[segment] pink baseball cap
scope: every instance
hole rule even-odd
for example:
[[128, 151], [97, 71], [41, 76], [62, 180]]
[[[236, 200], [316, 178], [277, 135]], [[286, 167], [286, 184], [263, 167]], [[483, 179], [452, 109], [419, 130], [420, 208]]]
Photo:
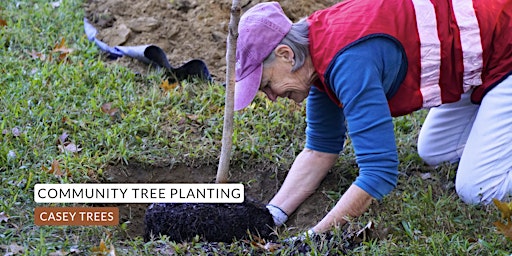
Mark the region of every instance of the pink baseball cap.
[[290, 30], [292, 26], [292, 22], [284, 13], [278, 2], [267, 2], [258, 4], [251, 8], [242, 15], [239, 23], [236, 53], [236, 63], [235, 67], [236, 75], [234, 111], [237, 111], [247, 107], [255, 97], [259, 89], [261, 83], [263, 67], [263, 62], [278, 45]]

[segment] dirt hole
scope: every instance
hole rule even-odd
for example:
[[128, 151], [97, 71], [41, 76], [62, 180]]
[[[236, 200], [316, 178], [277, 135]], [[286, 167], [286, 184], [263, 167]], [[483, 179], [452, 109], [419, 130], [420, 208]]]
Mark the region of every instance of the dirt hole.
[[[104, 176], [104, 183], [214, 183], [217, 169], [217, 166], [204, 166], [192, 167], [184, 165], [154, 165], [134, 162], [127, 165], [118, 165], [107, 167]], [[243, 170], [230, 169], [229, 183], [243, 183], [245, 188], [245, 196], [263, 204], [267, 203], [278, 190], [286, 174], [286, 170], [280, 170], [272, 166], [260, 167], [262, 166]], [[300, 208], [292, 215], [287, 223], [288, 228], [304, 229], [310, 227], [320, 220], [328, 211], [333, 201], [329, 197], [325, 191], [338, 191], [338, 179], [334, 177], [330, 172], [321, 185], [320, 189], [304, 202]], [[149, 204], [118, 204], [120, 211], [120, 224], [126, 223], [127, 229], [124, 235], [132, 238], [144, 235], [144, 218], [146, 210]]]

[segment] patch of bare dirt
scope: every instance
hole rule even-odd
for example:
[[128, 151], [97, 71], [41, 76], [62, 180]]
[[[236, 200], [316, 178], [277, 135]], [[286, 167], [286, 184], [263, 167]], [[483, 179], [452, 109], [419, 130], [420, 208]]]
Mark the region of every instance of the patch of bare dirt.
[[[179, 66], [190, 59], [201, 59], [205, 62], [216, 81], [224, 81], [226, 68], [226, 43], [231, 4], [231, 0], [147, 0], [143, 1], [135, 0], [88, 0], [85, 7], [87, 19], [100, 31], [97, 38], [112, 46], [122, 45], [127, 46], [153, 44], [162, 48], [173, 66]], [[292, 21], [296, 21], [310, 14], [314, 11], [338, 2], [334, 0], [285, 0], [280, 2], [285, 12]], [[144, 73], [148, 67], [140, 62], [127, 58], [120, 58], [118, 62], [131, 68], [137, 72]], [[241, 4], [243, 12], [258, 3], [267, 1], [259, 0], [242, 0]]]

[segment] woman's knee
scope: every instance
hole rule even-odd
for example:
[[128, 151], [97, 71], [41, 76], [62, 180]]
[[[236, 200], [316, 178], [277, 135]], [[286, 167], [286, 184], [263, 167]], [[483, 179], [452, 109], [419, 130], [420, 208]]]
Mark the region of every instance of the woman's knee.
[[455, 188], [458, 195], [462, 201], [468, 204], [479, 204], [481, 203], [486, 204], [484, 201], [484, 194], [486, 194], [481, 187], [477, 186], [466, 181], [465, 182], [461, 182], [456, 179], [456, 183]]
[[418, 146], [418, 154], [423, 161], [428, 165], [433, 166], [439, 165], [440, 163], [438, 157], [435, 155], [431, 154], [431, 152], [423, 150], [422, 148]]
[[509, 197], [511, 192], [509, 186], [511, 185], [505, 180], [501, 182], [493, 182], [489, 181], [485, 182], [477, 179], [465, 178], [456, 178], [455, 187], [457, 193], [460, 198], [464, 202], [468, 204], [484, 204], [486, 205], [492, 203], [493, 198], [500, 200], [504, 200]]
[[456, 162], [460, 159], [456, 152], [450, 153], [445, 153], [447, 152], [442, 153], [436, 152], [427, 147], [422, 147], [419, 143], [417, 149], [418, 150], [418, 154], [420, 157], [427, 165], [432, 166], [436, 166], [440, 165], [444, 163], [452, 163]]

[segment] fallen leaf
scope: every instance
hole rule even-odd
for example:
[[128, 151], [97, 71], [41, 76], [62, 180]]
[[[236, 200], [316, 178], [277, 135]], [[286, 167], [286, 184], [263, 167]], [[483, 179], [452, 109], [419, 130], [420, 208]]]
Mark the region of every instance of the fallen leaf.
[[67, 143], [64, 145], [58, 145], [59, 150], [64, 153], [68, 152], [71, 153], [76, 153], [81, 151], [83, 149], [73, 143]]
[[[90, 250], [95, 254], [104, 255], [108, 255], [115, 256], [115, 251], [113, 245], [111, 245], [110, 251], [107, 247], [103, 239], [102, 239], [99, 246], [95, 247], [94, 247]], [[112, 255], [112, 251], [113, 249], [113, 253]]]
[[115, 117], [117, 113], [118, 115], [119, 109], [117, 108], [112, 108], [112, 103], [104, 103], [103, 105], [102, 103], [101, 110], [102, 112], [107, 114], [111, 116], [111, 117]]
[[112, 104], [110, 101], [109, 103], [105, 103], [101, 105], [101, 111], [104, 113], [108, 113], [110, 110], [112, 106]]
[[493, 198], [493, 201], [502, 215], [502, 219], [512, 221], [510, 218], [512, 214], [512, 202], [506, 203], [499, 200], [495, 198]]
[[0, 27], [2, 27], [7, 26], [7, 22], [5, 20], [1, 19], [0, 20]]
[[263, 241], [250, 241], [245, 240], [244, 242], [248, 243], [253, 247], [262, 250], [273, 252], [280, 248], [281, 246], [281, 244], [275, 243], [270, 242], [266, 243]]
[[57, 176], [61, 176], [62, 174], [62, 170], [61, 170], [59, 162], [57, 160], [53, 160], [52, 164], [51, 165], [50, 173], [51, 173]]
[[266, 243], [264, 247], [267, 251], [272, 252], [273, 252], [279, 249], [283, 245], [276, 243], [269, 242], [267, 243]]
[[62, 38], [60, 43], [56, 44], [53, 49], [52, 52], [57, 53], [59, 53], [59, 60], [64, 60], [67, 56], [68, 54], [74, 51], [74, 49], [69, 48], [66, 46], [66, 42], [65, 38]]
[[498, 232], [503, 234], [504, 235], [509, 239], [512, 240], [512, 222], [509, 222], [506, 224], [498, 221], [493, 223], [498, 229]]
[[74, 49], [68, 48], [66, 45], [66, 38], [62, 38], [60, 41], [60, 43], [56, 44], [55, 45], [53, 48], [53, 52], [58, 52], [69, 53], [73, 51], [74, 51]]
[[63, 145], [66, 141], [66, 140], [69, 136], [66, 132], [62, 132], [64, 133], [59, 136], [57, 144], [59, 144]]
[[40, 52], [33, 51], [29, 53], [33, 60], [34, 59], [38, 59], [43, 61], [46, 60], [46, 56], [44, 54]]
[[94, 247], [92, 248], [92, 252], [100, 252], [104, 253], [109, 251], [108, 250], [106, 246], [104, 241], [102, 240], [101, 239], [100, 245], [98, 247]]
[[8, 222], [9, 218], [9, 216], [4, 212], [0, 212], [0, 223], [4, 222]]
[[65, 175], [68, 177], [72, 176], [68, 169], [66, 169], [63, 171], [60, 166], [60, 164], [58, 160], [53, 160], [53, 161], [49, 170], [46, 166], [42, 166], [42, 170], [47, 173], [55, 175], [57, 177], [61, 177]]
[[177, 82], [170, 84], [169, 84], [168, 80], [166, 80], [162, 82], [160, 86], [164, 92], [167, 92], [174, 89], [178, 86], [178, 82]]
[[372, 221], [369, 221], [365, 227], [356, 232], [356, 236], [359, 237], [360, 237], [362, 233], [363, 235], [364, 237], [368, 231], [372, 231], [374, 229], [374, 225]]

